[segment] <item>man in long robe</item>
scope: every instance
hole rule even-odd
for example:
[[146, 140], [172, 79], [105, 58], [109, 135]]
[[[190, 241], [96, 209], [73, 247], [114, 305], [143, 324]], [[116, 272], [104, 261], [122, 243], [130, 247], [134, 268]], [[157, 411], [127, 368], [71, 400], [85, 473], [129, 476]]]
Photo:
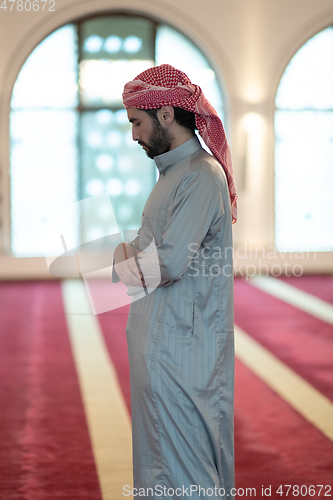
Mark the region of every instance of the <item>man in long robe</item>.
[[[160, 174], [143, 210], [141, 227], [135, 240], [117, 247], [115, 254], [115, 269], [118, 276], [134, 294], [144, 286], [146, 292], [143, 298], [132, 302], [126, 328], [130, 368], [133, 442], [133, 471], [135, 492], [146, 498], [161, 499], [193, 498], [230, 498], [234, 482], [233, 409], [234, 379], [234, 343], [232, 245], [232, 222], [236, 220], [236, 193], [229, 149], [222, 123], [198, 86], [194, 85], [184, 73], [167, 64], [143, 72], [125, 86], [123, 98], [132, 127], [133, 137], [155, 162]], [[153, 240], [156, 246], [160, 274], [159, 285], [148, 294], [150, 274], [145, 272], [148, 254], [144, 252]], [[197, 128], [213, 155], [203, 150], [193, 128]]]

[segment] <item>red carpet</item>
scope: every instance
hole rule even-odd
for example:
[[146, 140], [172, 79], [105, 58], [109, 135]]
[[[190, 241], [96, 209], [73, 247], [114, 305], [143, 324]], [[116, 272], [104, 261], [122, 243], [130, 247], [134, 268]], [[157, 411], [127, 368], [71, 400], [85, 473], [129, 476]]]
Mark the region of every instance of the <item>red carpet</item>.
[[[100, 500], [101, 498], [75, 367], [69, 341], [59, 282], [1, 282], [0, 326], [0, 373], [1, 377], [0, 398], [1, 409], [0, 436], [0, 500], [39, 500]], [[272, 486], [271, 499], [286, 498], [275, 492], [280, 484], [305, 485], [333, 484], [333, 444], [287, 404], [241, 363], [236, 361], [235, 421], [236, 488], [256, 487], [256, 498], [262, 498], [261, 487]], [[237, 324], [325, 395], [333, 397], [333, 330], [331, 326], [268, 295], [240, 279], [235, 280], [235, 316]], [[110, 357], [115, 367], [128, 409], [130, 409], [129, 376], [125, 329], [129, 306], [98, 316]], [[310, 287], [318, 297], [331, 283], [324, 284], [320, 276], [318, 286], [313, 276], [302, 284], [303, 276], [297, 284], [302, 289]], [[306, 493], [298, 496], [307, 499], [314, 497]]]
[[129, 308], [129, 305], [123, 307], [110, 312], [101, 314], [97, 316], [103, 333], [110, 357], [114, 365], [117, 374], [120, 387], [129, 412], [131, 415], [130, 390], [129, 365], [128, 359], [126, 335], [125, 330]]
[[[333, 484], [333, 443], [326, 438], [287, 404], [241, 363], [237, 361], [236, 366], [235, 412], [235, 445], [236, 467], [236, 488], [243, 488], [256, 487], [257, 497], [261, 491], [261, 486], [267, 487], [272, 485], [272, 499], [283, 498], [276, 491], [281, 484], [301, 485], [322, 484]], [[308, 494], [301, 498], [312, 498]]]
[[333, 402], [333, 326], [326, 323], [256, 288], [243, 279], [236, 278], [235, 283], [235, 323], [244, 330], [287, 365], [321, 392]]
[[1, 283], [0, 324], [0, 373], [1, 377], [0, 396], [0, 500], [49, 500], [53, 499], [72, 500], [100, 500], [101, 496], [84, 413], [76, 372], [70, 347], [59, 282], [15, 282]]
[[280, 277], [279, 279], [299, 289], [315, 296], [333, 305], [333, 275], [308, 275], [300, 277], [302, 278], [300, 279], [294, 276], [288, 277]]

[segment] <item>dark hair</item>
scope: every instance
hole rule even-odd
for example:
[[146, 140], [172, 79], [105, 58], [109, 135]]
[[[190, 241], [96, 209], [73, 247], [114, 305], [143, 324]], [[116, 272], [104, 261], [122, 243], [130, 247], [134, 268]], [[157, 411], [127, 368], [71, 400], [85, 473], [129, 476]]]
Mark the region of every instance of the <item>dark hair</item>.
[[[195, 129], [196, 131], [195, 117], [194, 113], [183, 109], [178, 107], [173, 107], [174, 111], [175, 121], [180, 125], [190, 130], [194, 133]], [[156, 108], [158, 109], [145, 110], [151, 117], [155, 122], [156, 123], [158, 123], [157, 112], [160, 108]]]

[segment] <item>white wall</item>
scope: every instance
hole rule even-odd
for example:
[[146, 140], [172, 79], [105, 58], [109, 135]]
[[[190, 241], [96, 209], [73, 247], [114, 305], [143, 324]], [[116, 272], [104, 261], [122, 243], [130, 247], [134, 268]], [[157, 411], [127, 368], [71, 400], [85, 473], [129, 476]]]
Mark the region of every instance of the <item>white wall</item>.
[[[234, 228], [235, 246], [270, 247], [274, 245], [274, 188], [273, 184], [274, 162], [274, 137], [273, 122], [275, 93], [284, 69], [295, 52], [309, 37], [333, 23], [333, 0], [208, 0], [201, 2], [194, 0], [97, 0], [88, 1], [55, 0], [55, 12], [36, 12], [0, 11], [0, 164], [1, 180], [0, 217], [0, 250], [4, 256], [9, 247], [9, 166], [8, 119], [11, 90], [21, 66], [28, 55], [39, 42], [52, 31], [71, 21], [93, 13], [126, 10], [151, 16], [169, 23], [182, 31], [202, 48], [216, 69], [228, 97], [228, 128], [239, 193], [239, 219]], [[0, 277], [48, 276], [44, 259], [15, 259], [7, 255], [6, 259], [0, 256]], [[309, 256], [304, 262], [305, 269], [332, 272], [332, 252]]]

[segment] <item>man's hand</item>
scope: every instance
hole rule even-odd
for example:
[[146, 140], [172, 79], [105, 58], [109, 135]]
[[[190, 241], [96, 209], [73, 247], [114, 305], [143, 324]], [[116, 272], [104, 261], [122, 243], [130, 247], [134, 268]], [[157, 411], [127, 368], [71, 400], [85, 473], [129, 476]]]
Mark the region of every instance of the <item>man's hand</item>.
[[141, 252], [138, 250], [125, 243], [121, 243], [121, 244], [117, 246], [115, 250], [114, 255], [115, 270], [121, 281], [127, 286], [138, 286], [142, 287], [141, 273], [136, 264], [136, 256]]

